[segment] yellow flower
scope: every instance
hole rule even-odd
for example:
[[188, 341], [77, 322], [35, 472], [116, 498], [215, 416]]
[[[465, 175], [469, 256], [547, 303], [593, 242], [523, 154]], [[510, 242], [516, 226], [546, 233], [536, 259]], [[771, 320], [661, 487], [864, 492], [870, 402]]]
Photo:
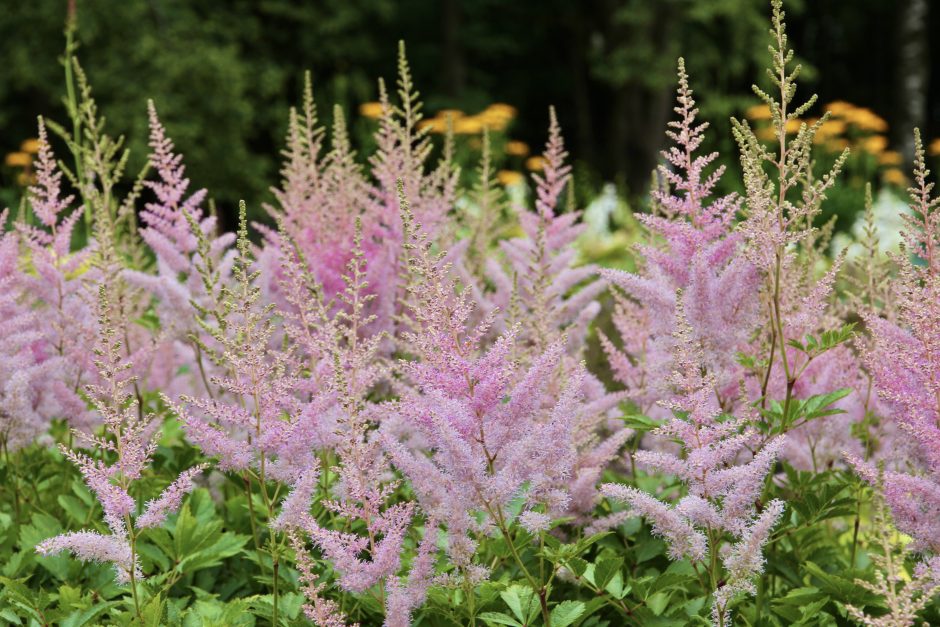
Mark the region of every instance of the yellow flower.
[[533, 156], [526, 159], [525, 166], [528, 170], [533, 171], [540, 171], [544, 169], [545, 161], [544, 157], [536, 155], [538, 156]]
[[852, 104], [845, 101], [832, 101], [823, 108], [829, 111], [835, 116], [842, 116], [846, 114], [849, 114], [857, 108]]
[[488, 106], [483, 112], [493, 117], [500, 117], [508, 120], [512, 119], [516, 116], [517, 112], [516, 108], [510, 105], [503, 103], [495, 103]]
[[466, 116], [454, 121], [454, 132], [458, 134], [480, 134], [486, 125], [482, 119], [478, 116]]
[[501, 170], [497, 173], [497, 180], [505, 186], [511, 186], [521, 184], [524, 179], [523, 174], [517, 171]]
[[795, 118], [786, 121], [785, 125], [785, 129], [788, 134], [794, 134], [798, 132], [805, 121]]
[[465, 112], [455, 109], [445, 109], [439, 111], [436, 116], [436, 118], [446, 121], [449, 118], [456, 120], [465, 116]]
[[28, 167], [32, 161], [31, 155], [25, 152], [13, 152], [7, 154], [5, 158], [5, 164], [10, 167]]
[[19, 186], [23, 187], [27, 187], [31, 185], [35, 184], [35, 176], [24, 171], [18, 173], [16, 177], [16, 181]]
[[30, 154], [34, 154], [38, 153], [40, 145], [39, 139], [31, 138], [23, 141], [20, 148], [21, 151]]
[[888, 141], [886, 137], [879, 135], [875, 135], [864, 138], [860, 142], [860, 146], [863, 151], [876, 155], [884, 151], [888, 145]]
[[418, 124], [418, 129], [423, 129], [427, 128], [434, 133], [442, 133], [446, 132], [447, 126], [447, 120], [445, 119], [431, 118], [433, 119], [423, 120]]
[[848, 121], [848, 122], [862, 130], [880, 133], [887, 131], [888, 127], [887, 122], [868, 108], [856, 108], [842, 116]]
[[903, 187], [903, 186], [907, 185], [907, 178], [901, 170], [897, 168], [890, 168], [883, 172], [883, 180], [887, 183]]
[[899, 152], [891, 150], [893, 151], [886, 151], [878, 155], [878, 163], [883, 165], [897, 166], [903, 164], [903, 156]]
[[500, 132], [504, 131], [508, 127], [509, 119], [502, 117], [494, 117], [485, 112], [484, 112], [475, 117], [480, 121], [480, 123], [490, 130]]
[[928, 147], [928, 151], [931, 156], [935, 156], [940, 155], [940, 138], [936, 138], [930, 142]]
[[825, 143], [832, 139], [841, 135], [846, 131], [847, 125], [842, 119], [828, 119], [818, 128], [814, 140], [817, 143]]
[[840, 138], [834, 138], [826, 141], [824, 146], [827, 151], [834, 152], [840, 152], [844, 150], [849, 147], [849, 143], [847, 139], [839, 137]]
[[508, 142], [505, 147], [506, 154], [523, 157], [528, 155], [530, 151], [529, 147], [525, 142], [513, 140]]
[[766, 126], [755, 129], [755, 134], [759, 140], [770, 141], [776, 139], [777, 135], [775, 129], [771, 126]]
[[383, 105], [379, 102], [368, 102], [360, 105], [359, 112], [362, 116], [374, 119], [380, 118], [383, 114]]
[[744, 114], [749, 120], [770, 120], [772, 116], [770, 108], [767, 104], [760, 104], [749, 107]]

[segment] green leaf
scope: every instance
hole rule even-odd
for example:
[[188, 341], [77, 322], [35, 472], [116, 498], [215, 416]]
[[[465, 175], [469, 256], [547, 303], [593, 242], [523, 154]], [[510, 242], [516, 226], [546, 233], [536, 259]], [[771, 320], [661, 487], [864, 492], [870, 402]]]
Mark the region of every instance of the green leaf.
[[115, 606], [120, 605], [117, 601], [103, 602], [99, 601], [92, 606], [82, 610], [77, 610], [70, 614], [60, 623], [60, 627], [81, 627], [89, 624]]
[[482, 620], [490, 624], [505, 625], [509, 625], [515, 627], [523, 627], [522, 623], [504, 613], [489, 611], [491, 612], [484, 612], [477, 615], [477, 618]]
[[594, 582], [598, 589], [604, 589], [607, 585], [619, 571], [623, 564], [623, 558], [608, 558], [599, 560], [595, 565], [594, 570]]
[[645, 600], [646, 605], [654, 615], [658, 616], [662, 614], [668, 604], [670, 595], [664, 592], [659, 592], [652, 595]]
[[567, 627], [575, 622], [585, 611], [585, 604], [580, 601], [574, 601], [568, 600], [562, 602], [553, 609], [550, 615], [552, 627]]
[[528, 623], [528, 618], [533, 611], [538, 612], [538, 604], [534, 599], [535, 594], [530, 587], [518, 584], [514, 584], [500, 593], [500, 596], [516, 617], [524, 623]]
[[654, 430], [660, 426], [660, 422], [642, 414], [636, 414], [624, 416], [623, 421], [625, 426], [639, 432], [646, 432]]

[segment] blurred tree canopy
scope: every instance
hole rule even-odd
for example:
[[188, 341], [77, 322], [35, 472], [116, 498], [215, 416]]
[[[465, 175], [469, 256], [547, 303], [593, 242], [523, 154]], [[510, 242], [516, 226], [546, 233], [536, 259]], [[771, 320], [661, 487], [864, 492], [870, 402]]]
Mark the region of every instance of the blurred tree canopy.
[[[188, 164], [190, 177], [226, 207], [243, 197], [256, 208], [277, 179], [278, 156], [289, 107], [298, 99], [304, 69], [312, 69], [316, 96], [325, 115], [336, 102], [352, 113], [360, 103], [376, 99], [376, 78], [394, 76], [396, 40], [405, 39], [416, 79], [430, 111], [452, 107], [472, 112], [498, 100], [520, 109], [512, 136], [538, 147], [544, 139], [548, 104], [556, 104], [574, 156], [589, 180], [614, 180], [633, 195], [644, 192], [671, 112], [676, 58], [684, 55], [705, 117], [715, 126], [716, 146], [734, 159], [727, 119], [755, 102], [749, 86], [767, 62], [768, 1], [762, 0], [545, 0], [536, 3], [504, 0], [326, 0], [299, 3], [292, 0], [77, 0], [79, 55], [113, 134], [125, 133], [133, 152], [131, 170], [141, 165], [146, 154], [146, 100], [151, 97]], [[906, 65], [898, 47], [903, 15], [920, 0], [790, 1], [786, 5], [795, 48], [812, 63], [805, 74], [824, 101], [840, 98], [873, 108], [891, 122], [893, 131], [909, 134], [910, 116], [898, 99], [898, 84], [913, 63], [928, 76], [933, 49]], [[36, 114], [64, 121], [61, 57], [67, 0], [32, 0], [7, 4], [0, 17], [0, 149], [6, 154], [35, 133]], [[938, 87], [928, 82], [922, 107], [928, 128], [937, 119]], [[935, 25], [938, 10], [928, 16]]]

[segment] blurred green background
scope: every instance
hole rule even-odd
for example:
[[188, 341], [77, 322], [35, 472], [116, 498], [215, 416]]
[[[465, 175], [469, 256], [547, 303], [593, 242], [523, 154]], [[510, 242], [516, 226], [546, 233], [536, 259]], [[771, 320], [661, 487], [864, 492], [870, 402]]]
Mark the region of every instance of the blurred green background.
[[[278, 160], [289, 106], [299, 100], [304, 70], [311, 70], [322, 115], [338, 102], [350, 113], [364, 154], [373, 121], [359, 114], [360, 106], [377, 98], [376, 78], [394, 81], [396, 41], [403, 39], [429, 115], [446, 108], [475, 113], [498, 101], [518, 110], [504, 134], [536, 154], [544, 140], [548, 105], [556, 105], [577, 168], [578, 192], [586, 202], [610, 181], [631, 204], [642, 202], [671, 111], [677, 56], [685, 56], [704, 117], [713, 123], [712, 141], [731, 168], [736, 164], [727, 117], [745, 114], [757, 101], [749, 88], [767, 62], [769, 1], [761, 0], [319, 0], [311, 3], [280, 0], [76, 0], [78, 53], [112, 134], [125, 134], [132, 149], [131, 173], [141, 166], [146, 154], [146, 99], [153, 98], [197, 185], [207, 187], [227, 217], [239, 197], [255, 208], [270, 197], [268, 187], [277, 183]], [[867, 158], [850, 168], [842, 201], [836, 192], [829, 212], [839, 214], [844, 229], [857, 207], [864, 180], [902, 188], [901, 168], [910, 158], [910, 128], [921, 125], [928, 140], [940, 132], [940, 83], [931, 71], [940, 61], [940, 45], [931, 45], [927, 34], [940, 25], [940, 5], [924, 0], [790, 0], [786, 5], [792, 42], [806, 64], [803, 97], [815, 90], [823, 103], [842, 99], [888, 123], [837, 133], [839, 142], [868, 141]], [[20, 154], [22, 141], [34, 137], [37, 114], [64, 122], [62, 53], [68, 0], [3, 0], [0, 26], [0, 154]], [[0, 204], [15, 204], [25, 181], [17, 158], [7, 159], [0, 171]]]

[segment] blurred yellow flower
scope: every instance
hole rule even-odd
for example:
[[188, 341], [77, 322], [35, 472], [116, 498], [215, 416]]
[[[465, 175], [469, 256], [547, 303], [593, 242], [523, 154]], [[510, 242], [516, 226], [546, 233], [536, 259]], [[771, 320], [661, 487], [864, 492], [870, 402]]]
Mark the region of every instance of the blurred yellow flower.
[[932, 140], [928, 146], [928, 152], [931, 156], [935, 156], [940, 155], [940, 138], [936, 138]]
[[770, 108], [767, 104], [760, 104], [749, 107], [744, 114], [749, 120], [770, 120], [772, 116]]
[[804, 123], [804, 121], [798, 118], [786, 120], [785, 129], [788, 134], [794, 134], [798, 132], [801, 127]]
[[513, 140], [508, 142], [505, 147], [506, 154], [523, 157], [529, 154], [530, 150], [529, 146], [525, 142]]
[[5, 158], [5, 164], [10, 167], [28, 167], [32, 161], [31, 155], [25, 152], [13, 152], [7, 154]]
[[847, 139], [838, 137], [826, 141], [824, 146], [827, 151], [834, 152], [840, 152], [844, 150], [849, 147], [849, 143]]
[[847, 127], [845, 122], [840, 119], [828, 119], [818, 128], [814, 140], [817, 143], [825, 143], [830, 140], [841, 135], [845, 132]]
[[893, 151], [886, 151], [878, 155], [878, 163], [883, 165], [897, 166], [903, 164], [903, 156], [899, 152], [891, 150]]
[[842, 116], [855, 110], [855, 106], [845, 101], [834, 101], [824, 106], [824, 110], [827, 110], [835, 116]]
[[883, 180], [887, 183], [900, 186], [907, 186], [907, 178], [901, 170], [897, 168], [890, 168], [883, 172]]
[[418, 129], [428, 129], [434, 133], [445, 133], [447, 126], [447, 119], [431, 118], [433, 119], [422, 120], [418, 125]]
[[464, 117], [466, 115], [463, 111], [455, 109], [446, 109], [438, 111], [436, 118], [446, 121], [449, 117], [454, 120]]
[[754, 132], [758, 139], [765, 141], [770, 141], [776, 139], [777, 135], [775, 130], [772, 126], [762, 126], [764, 127], [757, 128]]
[[19, 186], [23, 187], [27, 187], [35, 184], [35, 177], [31, 174], [24, 171], [17, 173], [16, 178], [16, 182]]
[[859, 143], [861, 149], [866, 152], [876, 155], [882, 152], [887, 148], [888, 144], [887, 138], [881, 135], [874, 135], [862, 139]]
[[540, 171], [544, 169], [545, 161], [544, 157], [537, 155], [538, 156], [533, 156], [526, 159], [525, 166], [528, 170], [533, 171]]
[[454, 132], [460, 134], [477, 134], [482, 132], [485, 125], [483, 120], [478, 116], [465, 116], [454, 121]]
[[379, 102], [368, 102], [360, 105], [359, 112], [362, 116], [374, 119], [382, 117], [383, 113], [383, 105]]
[[488, 106], [483, 112], [495, 117], [501, 117], [508, 120], [513, 118], [516, 116], [517, 112], [516, 108], [510, 105], [503, 103], [495, 103]]
[[880, 133], [886, 132], [888, 128], [887, 122], [868, 108], [856, 108], [842, 116], [846, 121], [862, 130]]
[[524, 179], [523, 174], [517, 171], [501, 170], [497, 174], [497, 178], [500, 183], [506, 186], [511, 186], [521, 184]]
[[38, 153], [40, 145], [39, 140], [35, 138], [31, 138], [23, 141], [20, 148], [21, 151], [30, 154], [34, 154]]

